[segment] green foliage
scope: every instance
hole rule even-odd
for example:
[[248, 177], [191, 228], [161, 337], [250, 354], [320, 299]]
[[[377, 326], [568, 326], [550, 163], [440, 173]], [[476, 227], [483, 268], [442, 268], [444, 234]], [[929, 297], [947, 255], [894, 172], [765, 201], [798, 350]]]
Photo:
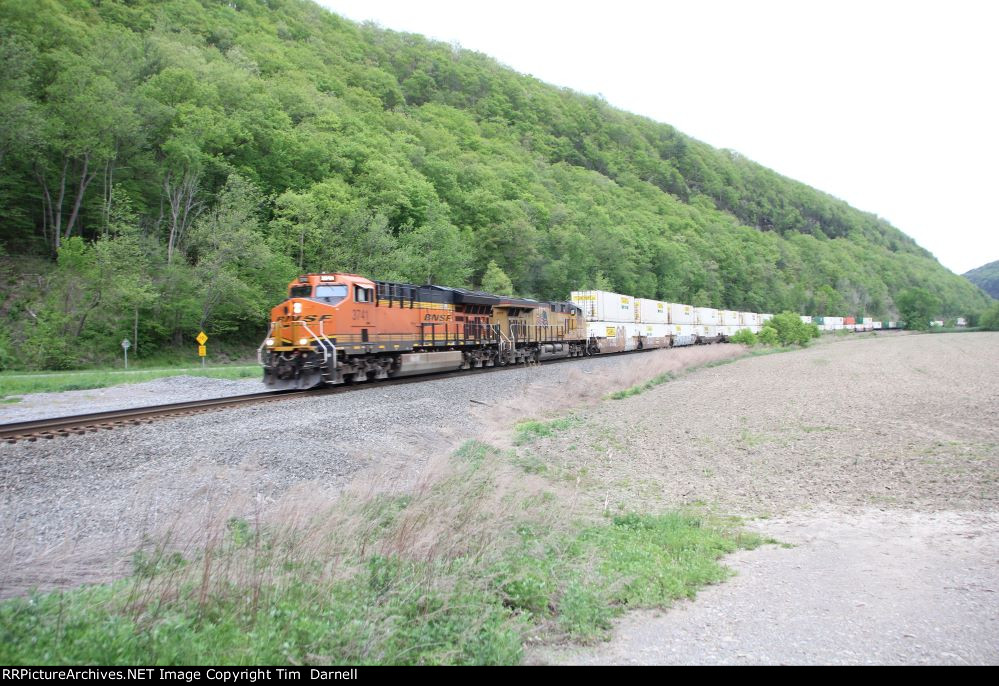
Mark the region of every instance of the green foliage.
[[963, 276], [990, 295], [992, 298], [999, 299], [999, 260], [997, 260], [965, 273]]
[[204, 327], [215, 340], [260, 341], [269, 308], [280, 301], [284, 285], [299, 271], [346, 270], [381, 278], [481, 288], [503, 293], [562, 300], [573, 289], [594, 287], [689, 304], [753, 311], [796, 311], [819, 315], [861, 311], [882, 319], [894, 318], [899, 292], [918, 285], [940, 298], [940, 315], [951, 317], [986, 308], [985, 294], [941, 267], [931, 256], [886, 222], [727, 151], [713, 149], [665, 125], [613, 109], [599, 98], [576, 94], [512, 72], [480, 54], [338, 18], [309, 2], [193, 2], [186, 0], [45, 4], [4, 0], [0, 7], [0, 241], [19, 266], [25, 257], [58, 258], [56, 263], [0, 285], [16, 365], [72, 367], [111, 355], [120, 338], [131, 332], [137, 359], [178, 343]]
[[1, 321], [0, 324], [0, 371], [7, 369], [14, 360], [13, 345], [8, 331]]
[[978, 323], [981, 328], [991, 331], [999, 331], [999, 301], [991, 306], [981, 315]]
[[817, 326], [802, 322], [800, 316], [792, 312], [784, 312], [776, 315], [765, 323], [759, 338], [763, 343], [764, 332], [769, 329], [775, 333], [766, 335], [766, 345], [778, 344], [782, 346], [795, 345], [806, 347], [813, 338], [817, 338], [820, 334]]
[[928, 330], [931, 322], [938, 313], [940, 305], [940, 299], [924, 288], [910, 288], [901, 292], [897, 299], [900, 315], [908, 329], [919, 330]]
[[733, 335], [729, 337], [729, 342], [750, 346], [754, 346], [759, 343], [757, 335], [750, 329], [741, 329]]
[[494, 260], [490, 260], [482, 279], [481, 287], [483, 291], [499, 295], [513, 295], [513, 285], [510, 279]]
[[774, 327], [764, 326], [761, 330], [757, 337], [758, 342], [762, 345], [769, 346], [776, 346], [780, 344], [779, 336], [777, 331]]

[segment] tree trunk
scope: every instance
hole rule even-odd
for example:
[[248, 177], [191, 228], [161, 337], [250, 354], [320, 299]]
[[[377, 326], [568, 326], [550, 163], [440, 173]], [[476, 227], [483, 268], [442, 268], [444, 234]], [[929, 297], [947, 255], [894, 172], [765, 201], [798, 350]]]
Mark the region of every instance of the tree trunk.
[[168, 237], [168, 264], [172, 263], [173, 252], [179, 248], [184, 233], [200, 210], [200, 204], [196, 199], [199, 173], [186, 168], [180, 180], [176, 185], [171, 185], [171, 173], [167, 173], [164, 179], [164, 189], [170, 208], [170, 229]]
[[72, 234], [73, 229], [77, 220], [84, 196], [87, 188], [96, 175], [97, 171], [88, 172], [90, 165], [90, 153], [85, 153], [83, 160], [83, 166], [78, 187], [71, 214], [66, 226], [65, 238], [69, 238]]

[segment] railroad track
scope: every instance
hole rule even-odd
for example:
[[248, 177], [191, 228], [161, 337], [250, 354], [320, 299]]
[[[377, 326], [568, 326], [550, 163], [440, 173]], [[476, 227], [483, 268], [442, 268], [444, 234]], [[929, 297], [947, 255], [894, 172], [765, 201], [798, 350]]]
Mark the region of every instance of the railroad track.
[[310, 391], [272, 391], [260, 393], [168, 404], [28, 421], [0, 425], [0, 441], [15, 443], [22, 440], [32, 441], [109, 430], [122, 426], [149, 423], [157, 419], [190, 415], [242, 405], [253, 404], [304, 395]]
[[[530, 368], [524, 365], [510, 365], [431, 374], [298, 391], [274, 391], [185, 402], [28, 421], [0, 425], [0, 442], [13, 443], [24, 441], [34, 442], [39, 440], [111, 430], [118, 427], [150, 423], [159, 419], [187, 416], [247, 405], [304, 397], [313, 397], [427, 381], [440, 378], [453, 378], [497, 371]], [[561, 358], [544, 361], [543, 365], [574, 361], [579, 358]], [[642, 351], [632, 351], [614, 356], [626, 355]]]

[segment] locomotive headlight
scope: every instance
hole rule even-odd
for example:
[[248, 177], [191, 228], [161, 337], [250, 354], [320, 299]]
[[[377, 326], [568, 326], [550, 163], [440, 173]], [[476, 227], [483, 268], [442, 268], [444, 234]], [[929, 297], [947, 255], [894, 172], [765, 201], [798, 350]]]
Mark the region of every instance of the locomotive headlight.
[[303, 346], [308, 345], [309, 339], [307, 338], [302, 338], [299, 340], [299, 344]]
[[302, 309], [302, 305], [300, 302], [297, 302], [293, 303], [293, 314], [297, 314], [301, 313]]
[[275, 343], [275, 339], [271, 338], [267, 338], [265, 341], [265, 345], [269, 347], [273, 347]]

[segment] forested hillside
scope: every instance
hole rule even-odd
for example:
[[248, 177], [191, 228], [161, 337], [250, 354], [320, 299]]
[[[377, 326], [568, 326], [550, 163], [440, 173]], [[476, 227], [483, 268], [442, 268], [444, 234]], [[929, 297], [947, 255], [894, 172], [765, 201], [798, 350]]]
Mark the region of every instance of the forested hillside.
[[257, 340], [284, 284], [300, 270], [348, 270], [380, 278], [487, 287], [508, 278], [519, 295], [564, 299], [572, 288], [602, 287], [672, 301], [759, 311], [854, 314], [888, 318], [896, 312], [894, 296], [906, 287], [923, 286], [940, 298], [943, 317], [982, 310], [987, 297], [884, 221], [740, 157], [689, 138], [669, 126], [616, 110], [598, 98], [583, 96], [515, 73], [485, 56], [421, 38], [350, 23], [306, 0], [0, 0], [0, 242], [5, 275], [0, 280], [0, 355], [10, 363], [38, 366], [66, 365], [115, 349], [122, 336], [137, 333], [139, 356], [205, 330], [217, 338]]
[[963, 276], [990, 295], [992, 298], [999, 299], [999, 261], [995, 261], [965, 273]]

